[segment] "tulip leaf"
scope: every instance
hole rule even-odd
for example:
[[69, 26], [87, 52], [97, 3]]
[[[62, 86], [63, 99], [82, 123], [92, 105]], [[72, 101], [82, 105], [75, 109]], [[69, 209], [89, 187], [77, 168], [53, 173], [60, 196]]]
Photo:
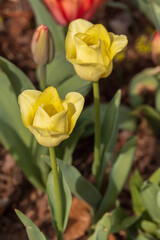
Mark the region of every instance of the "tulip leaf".
[[141, 105], [139, 106], [135, 109], [135, 113], [136, 113], [140, 114], [139, 113], [143, 114], [143, 115], [147, 120], [149, 124], [152, 128], [155, 134], [158, 135], [160, 134], [160, 114], [152, 107], [148, 105]]
[[134, 216], [128, 217], [124, 211], [121, 207], [118, 207], [112, 211], [111, 214], [111, 228], [110, 232], [115, 233], [120, 232], [120, 231], [125, 229], [125, 230], [131, 226], [136, 222], [138, 221], [141, 216], [142, 215], [138, 216]]
[[160, 87], [158, 87], [155, 98], [155, 106], [156, 110], [160, 113]]
[[65, 36], [64, 35], [63, 28], [57, 24], [56, 23], [53, 18], [50, 14], [41, 0], [29, 0], [29, 2], [36, 16], [37, 23], [38, 25], [43, 24], [47, 26], [51, 32], [54, 40], [55, 44], [56, 51], [63, 50], [64, 50], [65, 46], [64, 45]]
[[140, 191], [143, 183], [143, 181], [138, 171], [136, 170], [130, 180], [130, 188], [132, 200], [133, 209], [136, 214], [137, 215], [141, 214], [145, 209], [144, 205], [142, 200]]
[[155, 183], [155, 184], [160, 186], [160, 168], [159, 168], [150, 176], [149, 181], [150, 181], [154, 183]]
[[18, 106], [17, 97], [12, 86], [11, 82], [3, 71], [0, 71], [0, 83], [1, 87], [0, 102], [1, 107], [0, 110], [0, 138], [3, 144], [23, 171], [28, 179], [32, 182], [32, 184], [41, 189], [44, 190], [44, 186], [41, 179], [41, 174], [40, 170], [37, 165], [33, 162], [31, 150], [32, 142], [34, 138], [32, 135], [24, 126], [21, 119], [20, 110]]
[[[118, 132], [118, 125], [119, 109], [121, 96], [121, 92], [119, 90], [115, 95], [114, 97], [108, 105], [106, 109], [105, 114], [102, 125], [101, 132], [101, 154], [100, 158], [101, 162], [101, 166], [100, 173], [98, 177], [99, 178], [99, 182], [101, 182], [106, 168], [109, 160], [114, 149], [116, 143]], [[94, 170], [94, 165], [93, 168]]]
[[62, 84], [69, 78], [75, 75], [75, 72], [73, 67], [71, 63], [69, 63], [66, 59], [65, 52], [59, 52], [55, 54], [55, 56], [54, 61], [47, 65], [47, 86], [53, 85], [56, 88], [60, 86]]
[[74, 91], [77, 92], [81, 93], [84, 96], [88, 93], [92, 86], [91, 83], [83, 80], [79, 77], [76, 75], [73, 76], [69, 78], [65, 81], [59, 86], [58, 87], [57, 89], [61, 97], [64, 98], [67, 93], [72, 91], [73, 93]]
[[[57, 159], [58, 165], [59, 165], [66, 182], [68, 185], [72, 193], [86, 202], [93, 208], [96, 208], [99, 204], [101, 200], [101, 196], [97, 189], [89, 182], [85, 179], [75, 167], [70, 165], [63, 161], [59, 159]], [[40, 156], [47, 162], [50, 166], [50, 160], [49, 156]]]
[[144, 204], [148, 212], [151, 217], [155, 222], [160, 223], [160, 208], [158, 200], [159, 200], [158, 195], [159, 197], [160, 190], [159, 186], [150, 181], [145, 181], [143, 185], [141, 190], [141, 194], [143, 201]]
[[125, 183], [131, 168], [135, 153], [136, 149], [136, 145], [137, 141], [136, 142], [136, 137], [133, 137], [125, 144], [121, 151], [117, 154], [116, 155], [113, 160], [109, 176], [109, 182], [108, 187], [99, 207], [97, 214], [97, 220], [107, 211], [111, 208], [122, 189]]
[[58, 201], [55, 194], [55, 184], [53, 180], [52, 172], [49, 173], [47, 184], [47, 190], [46, 188], [49, 203], [51, 210], [52, 218], [52, 222], [53, 226], [57, 232], [64, 232], [65, 229], [67, 225], [69, 214], [70, 209], [71, 205], [72, 197], [68, 186], [64, 178], [61, 173], [61, 171], [59, 168], [58, 173], [60, 182], [60, 186], [63, 205], [63, 224], [62, 228], [64, 229], [59, 229], [59, 227], [57, 223], [57, 201]]
[[20, 211], [19, 210], [15, 210], [15, 211], [17, 215], [24, 225], [26, 229], [26, 230], [29, 240], [36, 240], [34, 239], [43, 240], [48, 240], [35, 224]]
[[110, 214], [106, 214], [106, 212], [98, 222], [96, 225], [94, 233], [87, 239], [90, 240], [100, 240], [104, 239], [107, 240], [110, 232], [111, 223], [111, 219]]
[[150, 69], [146, 69], [136, 75], [132, 78], [129, 90], [130, 101], [133, 107], [136, 107], [144, 103], [145, 101], [145, 99], [143, 97], [143, 92], [146, 91], [153, 93], [156, 92], [157, 88], [158, 88], [160, 79], [160, 75], [159, 71], [156, 71], [156, 68], [148, 68]]
[[33, 85], [27, 76], [16, 66], [12, 63], [6, 59], [2, 57], [0, 57], [0, 68], [7, 76], [12, 86], [17, 97], [18, 97], [19, 94], [26, 89], [34, 89], [34, 87]]

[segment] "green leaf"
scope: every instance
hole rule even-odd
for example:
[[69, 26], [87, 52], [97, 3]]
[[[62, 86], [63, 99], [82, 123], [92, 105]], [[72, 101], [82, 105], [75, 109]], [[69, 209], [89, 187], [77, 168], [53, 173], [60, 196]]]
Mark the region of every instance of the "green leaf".
[[160, 168], [159, 168], [150, 176], [149, 181], [150, 181], [158, 185], [160, 185]]
[[160, 78], [160, 73], [155, 70], [155, 68], [148, 68], [150, 69], [146, 69], [136, 75], [132, 78], [129, 90], [130, 101], [133, 107], [139, 106], [140, 105], [144, 103], [144, 99], [143, 98], [142, 93], [147, 90], [153, 92], [155, 92], [158, 86]]
[[110, 232], [115, 233], [120, 232], [120, 231], [125, 229], [125, 230], [134, 224], [140, 217], [141, 216], [135, 216], [127, 217], [126, 214], [121, 207], [118, 207], [112, 211], [111, 214], [111, 227]]
[[151, 0], [150, 1], [151, 9], [152, 17], [153, 15], [154, 24], [157, 30], [160, 31], [160, 4], [159, 0], [153, 0], [155, 1]]
[[158, 87], [155, 98], [155, 106], [156, 110], [160, 113], [160, 87]]
[[53, 18], [48, 11], [45, 6], [42, 2], [41, 0], [29, 0], [29, 2], [36, 16], [37, 22], [38, 25], [43, 24], [47, 26], [51, 32], [55, 43], [56, 52], [58, 50], [64, 50], [64, 39], [65, 39], [64, 35], [63, 28], [61, 27], [57, 24], [56, 23]]
[[148, 105], [142, 105], [140, 106], [135, 109], [135, 113], [140, 114], [138, 113], [143, 114], [144, 118], [145, 116], [149, 124], [152, 128], [155, 134], [158, 135], [160, 134], [160, 115], [155, 109]]
[[15, 210], [15, 211], [17, 215], [24, 225], [26, 229], [26, 230], [29, 240], [37, 240], [35, 239], [42, 240], [47, 240], [47, 239], [35, 224], [20, 211], [19, 210]]
[[133, 132], [136, 130], [137, 126], [137, 120], [135, 116], [133, 116], [133, 112], [128, 107], [121, 105], [119, 108], [119, 129], [121, 130], [125, 130]]
[[100, 182], [101, 182], [106, 168], [109, 160], [114, 149], [116, 143], [118, 131], [118, 126], [119, 108], [121, 96], [121, 92], [119, 90], [115, 95], [114, 97], [108, 105], [106, 109], [105, 114], [102, 125], [101, 130], [101, 147], [100, 152], [101, 150], [100, 162], [101, 160], [101, 166], [100, 173], [98, 177]]
[[149, 181], [145, 181], [143, 185], [141, 191], [141, 195], [145, 206], [148, 212], [152, 219], [158, 223], [160, 223], [160, 211], [159, 200], [159, 196], [160, 188], [155, 184]]
[[57, 158], [64, 159], [62, 160], [69, 164], [72, 164], [72, 155], [76, 147], [78, 142], [85, 130], [85, 127], [83, 123], [78, 125], [78, 121], [77, 124], [75, 128], [69, 138], [58, 146], [57, 146], [56, 150], [56, 154]]
[[34, 87], [30, 80], [29, 79], [19, 68], [9, 61], [2, 57], [0, 57], [0, 70], [2, 70], [7, 76], [17, 97], [18, 97], [19, 94], [26, 89], [34, 89]]
[[82, 94], [84, 96], [88, 93], [91, 88], [91, 83], [83, 80], [76, 75], [75, 75], [70, 78], [69, 78], [65, 81], [59, 86], [58, 85], [57, 89], [62, 99], [63, 98], [64, 98], [68, 92], [78, 92]]
[[145, 231], [152, 234], [156, 234], [157, 230], [157, 225], [155, 223], [145, 220], [144, 219], [141, 223], [141, 228]]
[[[101, 200], [101, 196], [100, 194], [94, 186], [84, 178], [76, 168], [66, 163], [61, 160], [57, 159], [58, 165], [59, 165], [63, 175], [72, 193], [86, 202], [93, 208], [96, 208], [99, 204]], [[42, 156], [42, 157], [50, 166], [50, 160], [49, 156]]]
[[132, 200], [132, 204], [134, 212], [138, 215], [142, 213], [145, 209], [141, 196], [140, 192], [143, 182], [143, 181], [138, 171], [139, 170], [136, 170], [130, 180], [130, 188]]
[[73, 65], [66, 60], [65, 52], [57, 52], [54, 59], [50, 64], [47, 65], [47, 84], [48, 86], [52, 85], [57, 88], [58, 87], [68, 79], [71, 77], [72, 77], [75, 75], [75, 71], [74, 70]]
[[111, 223], [110, 220], [111, 222], [110, 218], [110, 214], [104, 214], [101, 219], [100, 219], [96, 225], [94, 233], [87, 239], [90, 240], [100, 240], [104, 239], [107, 240], [110, 232]]
[[120, 193], [125, 183], [131, 168], [135, 153], [136, 149], [136, 145], [137, 141], [136, 142], [136, 137], [133, 137], [127, 142], [120, 152], [120, 153], [115, 156], [113, 162], [110, 172], [109, 177], [109, 182], [107, 190], [102, 200], [96, 216], [97, 220], [105, 213], [103, 212], [109, 211], [109, 210], [114, 203], [116, 199]]
[[64, 219], [63, 225], [63, 229], [58, 229], [57, 220], [57, 199], [55, 193], [55, 185], [53, 179], [52, 172], [49, 173], [47, 184], [47, 188], [46, 190], [50, 207], [52, 216], [52, 223], [56, 231], [64, 232], [65, 229], [67, 225], [69, 214], [70, 209], [72, 200], [71, 194], [68, 186], [65, 180], [65, 177], [62, 176], [60, 168], [58, 172], [60, 182], [61, 192], [63, 200], [63, 221]]
[[44, 190], [44, 186], [41, 179], [41, 173], [39, 169], [33, 161], [31, 152], [32, 144], [34, 138], [30, 132], [24, 126], [21, 119], [20, 110], [18, 106], [17, 97], [12, 86], [10, 81], [7, 76], [4, 72], [0, 71], [0, 83], [1, 87], [0, 102], [1, 107], [0, 110], [0, 138], [2, 142], [6, 149], [10, 152], [14, 159], [20, 167], [32, 184], [41, 189]]

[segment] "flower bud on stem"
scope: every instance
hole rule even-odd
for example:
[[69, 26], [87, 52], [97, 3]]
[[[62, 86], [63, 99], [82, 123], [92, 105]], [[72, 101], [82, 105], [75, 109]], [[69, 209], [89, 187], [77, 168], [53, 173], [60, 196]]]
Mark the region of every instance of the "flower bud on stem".
[[62, 233], [63, 232], [59, 231], [63, 229], [63, 205], [61, 193], [59, 178], [57, 168], [56, 161], [56, 157], [54, 149], [55, 148], [49, 147], [50, 157], [52, 170], [53, 180], [55, 188], [55, 193], [57, 200], [57, 224], [58, 230], [57, 234], [58, 240], [62, 240]]

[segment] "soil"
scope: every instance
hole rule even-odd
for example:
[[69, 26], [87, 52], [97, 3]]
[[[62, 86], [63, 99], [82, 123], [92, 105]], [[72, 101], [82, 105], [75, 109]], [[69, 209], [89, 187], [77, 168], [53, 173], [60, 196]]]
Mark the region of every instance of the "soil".
[[[47, 235], [49, 239], [56, 239], [54, 231], [51, 222], [51, 217], [46, 195], [40, 191], [35, 189], [27, 180], [10, 155], [1, 144], [0, 147], [0, 215], [1, 219], [0, 224], [0, 240], [18, 240], [16, 239], [26, 240], [27, 236], [23, 226], [15, 214], [14, 209], [16, 208], [20, 210], [36, 223], [35, 224]], [[151, 58], [151, 53], [147, 48], [146, 52], [141, 50], [140, 39], [144, 35], [149, 43], [152, 41], [154, 29], [141, 13], [138, 11], [126, 0], [120, 2], [127, 4], [130, 13], [118, 8], [107, 7], [106, 5], [98, 10], [93, 21], [102, 23], [110, 30], [118, 34], [120, 32], [128, 35], [129, 43], [124, 58], [117, 58], [113, 73], [108, 78], [100, 81], [100, 90], [101, 102], [105, 102], [110, 100], [118, 89], [122, 88], [122, 104], [130, 106], [128, 91], [130, 81], [135, 74], [147, 67], [154, 67]], [[6, 58], [14, 63], [26, 73], [33, 83], [37, 86], [35, 73], [36, 65], [33, 61], [30, 49], [30, 43], [35, 27], [35, 22], [34, 15], [27, 0], [0, 0], [0, 55]], [[137, 135], [138, 139], [138, 144], [135, 158], [131, 173], [137, 168], [145, 180], [159, 167], [160, 141], [154, 134], [143, 117], [140, 118], [135, 134], [124, 130], [119, 132], [118, 140], [116, 145], [115, 152], [121, 149], [124, 144], [131, 135]], [[73, 196], [73, 198], [68, 225], [64, 238], [66, 240], [83, 240], [87, 239], [87, 232], [90, 222], [90, 209], [88, 205], [81, 200]], [[73, 156], [74, 160], [74, 164], [89, 181], [93, 181], [93, 177], [91, 174], [91, 166], [93, 159], [93, 137], [80, 140]], [[119, 198], [121, 204], [128, 213], [131, 214], [131, 199], [129, 191], [128, 180]], [[124, 230], [115, 235], [111, 234], [109, 240], [126, 240], [126, 234]], [[86, 98], [87, 105], [92, 103], [92, 92]], [[110, 172], [109, 168], [105, 171]]]

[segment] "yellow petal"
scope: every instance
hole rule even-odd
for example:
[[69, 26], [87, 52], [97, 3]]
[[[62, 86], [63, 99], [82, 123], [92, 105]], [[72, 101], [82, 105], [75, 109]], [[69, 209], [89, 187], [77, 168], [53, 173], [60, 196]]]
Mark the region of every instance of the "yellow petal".
[[50, 122], [50, 117], [42, 107], [38, 107], [38, 109], [35, 115], [32, 126], [36, 128], [42, 128], [40, 129], [44, 128], [48, 128], [49, 120]]
[[40, 144], [46, 147], [54, 147], [60, 144], [61, 142], [69, 137], [69, 135], [65, 134], [60, 134], [58, 133], [54, 134], [54, 132], [50, 132], [44, 131], [44, 135], [43, 133], [42, 135], [43, 132], [42, 132], [35, 128], [31, 126], [29, 126], [29, 129], [35, 137], [36, 139], [39, 143]]
[[58, 112], [63, 111], [64, 109], [62, 105], [62, 104], [61, 100], [57, 91], [55, 87], [49, 86], [51, 87], [46, 88], [41, 94], [37, 100], [36, 103], [34, 111], [36, 112], [39, 106], [40, 106], [51, 116]]
[[23, 122], [26, 127], [27, 127], [32, 124], [33, 119], [34, 115], [34, 108], [37, 100], [41, 93], [40, 91], [34, 90], [25, 90], [20, 94], [18, 98], [18, 102], [20, 106], [21, 113]]
[[68, 126], [67, 119], [68, 121], [67, 116], [67, 112], [68, 108], [67, 110], [60, 112], [56, 114], [50, 118], [50, 122], [48, 127], [50, 130], [53, 129], [58, 132], [61, 133], [66, 133], [67, 131], [67, 124]]
[[88, 29], [88, 30], [84, 33], [92, 37], [93, 40], [94, 38], [94, 44], [98, 44], [99, 39], [101, 39], [104, 43], [105, 41], [105, 47], [108, 49], [110, 45], [111, 41], [110, 42], [110, 37], [108, 32], [102, 24], [98, 24], [94, 25]]
[[105, 72], [101, 77], [101, 78], [105, 78], [109, 76], [111, 74], [113, 67], [113, 62], [111, 61], [107, 67]]
[[84, 80], [89, 81], [97, 81], [105, 74], [106, 70], [106, 69], [105, 65], [94, 63], [88, 64], [86, 64], [76, 60], [70, 60], [70, 63], [71, 61], [73, 65], [78, 76]]
[[70, 92], [72, 93], [68, 93], [65, 98], [65, 102], [67, 102], [68, 106], [68, 124], [69, 122], [68, 129], [68, 133], [69, 135], [72, 131], [82, 110], [84, 105], [84, 97], [80, 94], [76, 92]]
[[76, 53], [75, 44], [74, 35], [78, 33], [83, 33], [89, 28], [94, 25], [92, 23], [83, 19], [78, 19], [74, 21], [72, 21], [69, 25], [68, 30], [65, 42], [66, 53], [66, 57], [67, 59], [70, 58], [74, 58], [76, 57]]
[[[83, 63], [85, 59], [85, 63], [92, 63], [103, 64], [103, 60], [101, 50], [101, 41], [99, 41], [97, 45], [93, 45], [89, 46], [83, 41], [79, 38], [82, 38], [82, 35], [80, 34], [76, 34], [75, 37], [76, 48], [76, 52], [77, 58], [75, 59], [82, 61]], [[109, 59], [108, 60], [109, 62]]]
[[111, 59], [113, 59], [113, 57], [123, 49], [125, 48], [128, 42], [127, 37], [124, 35], [116, 35], [112, 33], [109, 33], [110, 39], [111, 39], [110, 54]]

